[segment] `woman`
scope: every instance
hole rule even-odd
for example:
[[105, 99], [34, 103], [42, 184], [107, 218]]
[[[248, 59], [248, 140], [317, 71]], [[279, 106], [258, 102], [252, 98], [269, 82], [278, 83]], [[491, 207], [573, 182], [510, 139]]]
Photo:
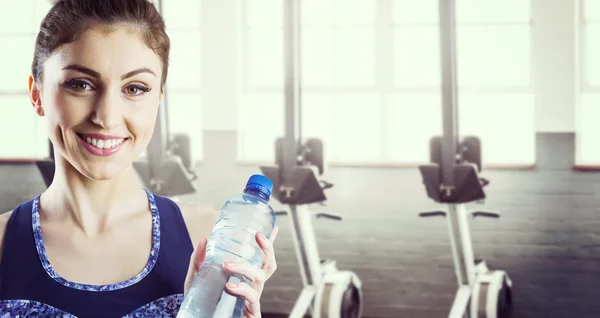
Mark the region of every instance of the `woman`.
[[[29, 86], [31, 102], [37, 115], [45, 117], [48, 133], [54, 148], [56, 168], [54, 181], [41, 195], [1, 216], [0, 313], [13, 316], [142, 317], [174, 317], [186, 291], [205, 259], [205, 246], [217, 216], [216, 211], [206, 207], [176, 205], [173, 201], [146, 191], [138, 185], [131, 163], [141, 154], [151, 139], [168, 70], [169, 41], [163, 20], [152, 4], [145, 0], [59, 0], [43, 20], [37, 39]], [[277, 232], [277, 227], [270, 239], [257, 235], [257, 242], [264, 252], [264, 264], [259, 270], [248, 263], [227, 264], [227, 271], [244, 274], [250, 282], [227, 287], [230, 293], [243, 296], [246, 300], [245, 317], [261, 317], [259, 298], [265, 283], [277, 268], [272, 244]]]

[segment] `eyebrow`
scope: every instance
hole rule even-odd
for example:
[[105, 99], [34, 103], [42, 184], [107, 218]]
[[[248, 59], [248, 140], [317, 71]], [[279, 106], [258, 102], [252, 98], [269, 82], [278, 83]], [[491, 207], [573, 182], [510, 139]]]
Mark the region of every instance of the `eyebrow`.
[[[64, 67], [63, 70], [72, 70], [87, 74], [91, 76], [96, 78], [100, 78], [101, 77], [99, 73], [98, 72], [86, 67], [77, 64], [73, 64]], [[156, 75], [151, 69], [147, 68], [141, 68], [129, 72], [121, 76], [121, 80], [123, 80], [131, 77], [141, 73], [149, 73], [155, 76], [156, 78]]]

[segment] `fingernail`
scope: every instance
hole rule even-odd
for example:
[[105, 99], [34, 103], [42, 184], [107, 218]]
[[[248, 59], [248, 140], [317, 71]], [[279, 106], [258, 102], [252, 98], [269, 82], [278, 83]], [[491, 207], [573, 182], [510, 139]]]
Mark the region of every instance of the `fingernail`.
[[238, 286], [238, 284], [236, 283], [228, 283], [229, 287], [233, 288], [237, 288]]
[[235, 262], [229, 261], [227, 262], [225, 262], [225, 266], [231, 268], [237, 267], [236, 266], [237, 264]]

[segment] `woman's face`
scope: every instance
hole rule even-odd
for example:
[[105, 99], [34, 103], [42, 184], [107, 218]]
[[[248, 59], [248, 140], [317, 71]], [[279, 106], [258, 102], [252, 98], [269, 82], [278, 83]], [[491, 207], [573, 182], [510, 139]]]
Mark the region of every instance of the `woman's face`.
[[113, 178], [130, 165], [148, 145], [154, 130], [161, 94], [162, 61], [138, 36], [135, 30], [124, 26], [107, 29], [107, 26], [96, 25], [83, 32], [77, 41], [59, 47], [46, 61], [43, 68], [43, 78], [40, 92], [40, 83], [30, 83], [31, 100], [38, 114], [45, 117], [49, 136], [56, 150], [78, 171], [89, 178], [97, 180], [104, 180]]

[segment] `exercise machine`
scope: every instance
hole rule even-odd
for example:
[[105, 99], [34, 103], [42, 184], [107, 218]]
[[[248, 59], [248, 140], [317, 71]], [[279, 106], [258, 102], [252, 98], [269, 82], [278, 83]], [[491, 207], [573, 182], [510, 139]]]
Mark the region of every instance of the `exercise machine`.
[[312, 318], [359, 318], [361, 314], [362, 293], [361, 288], [362, 284], [356, 273], [338, 270], [334, 260], [320, 258], [312, 221], [313, 217], [341, 221], [341, 216], [329, 213], [314, 213], [309, 208], [310, 204], [322, 204], [326, 199], [325, 190], [332, 188], [332, 184], [321, 179], [325, 169], [323, 143], [320, 139], [309, 139], [303, 142], [301, 133], [300, 70], [299, 44], [300, 38], [300, 0], [284, 0], [285, 94], [285, 136], [275, 141], [275, 164], [260, 167], [263, 174], [274, 182], [273, 197], [289, 209], [285, 211], [278, 211], [279, 215], [286, 214], [289, 218], [303, 285], [303, 288], [289, 316], [291, 318], [303, 318], [308, 311]]
[[[185, 134], [171, 134], [169, 129], [168, 112], [168, 94], [165, 88], [161, 102], [152, 138], [146, 150], [146, 155], [133, 162], [133, 166], [145, 188], [156, 194], [174, 199], [182, 195], [191, 194], [196, 192], [193, 182], [197, 177], [193, 169], [193, 161], [191, 157], [189, 136]], [[53, 146], [49, 141], [50, 154], [48, 159], [38, 160], [36, 164], [47, 187], [51, 184], [54, 176], [55, 168]], [[154, 0], [153, 3], [162, 15], [162, 0]]]
[[485, 261], [474, 259], [469, 226], [469, 216], [498, 218], [500, 214], [480, 211], [468, 212], [467, 204], [483, 200], [485, 196], [484, 188], [490, 182], [478, 175], [482, 169], [480, 140], [476, 137], [466, 136], [459, 141], [458, 126], [458, 116], [456, 71], [455, 0], [439, 0], [442, 82], [443, 136], [433, 137], [430, 142], [430, 164], [419, 166], [428, 197], [446, 206], [448, 210], [419, 213], [421, 217], [447, 216], [453, 258], [458, 284], [458, 288], [448, 318], [504, 318], [510, 316], [512, 305], [512, 282], [505, 271], [489, 269]]

